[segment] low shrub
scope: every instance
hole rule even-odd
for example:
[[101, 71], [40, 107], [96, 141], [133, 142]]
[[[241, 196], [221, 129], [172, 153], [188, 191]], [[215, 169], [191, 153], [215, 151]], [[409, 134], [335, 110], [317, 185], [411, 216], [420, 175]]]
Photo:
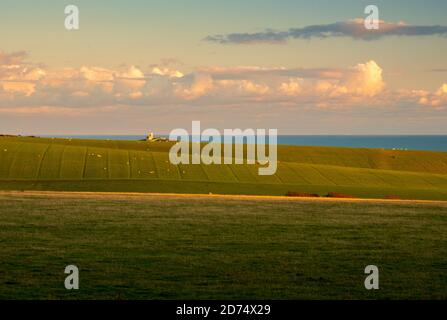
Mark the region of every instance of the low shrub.
[[291, 191], [287, 192], [286, 196], [293, 197], [321, 197], [317, 194], [302, 192], [289, 192]]
[[331, 198], [356, 198], [355, 196], [347, 194], [345, 194], [337, 192], [329, 192], [326, 196], [326, 197]]
[[384, 199], [395, 200], [402, 200], [402, 198], [396, 195], [388, 195], [384, 197], [386, 198]]

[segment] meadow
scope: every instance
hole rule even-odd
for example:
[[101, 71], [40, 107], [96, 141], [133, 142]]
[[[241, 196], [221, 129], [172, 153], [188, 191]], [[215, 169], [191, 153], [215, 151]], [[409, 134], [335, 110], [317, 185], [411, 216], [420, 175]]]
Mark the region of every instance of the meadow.
[[[0, 299], [447, 299], [447, 202], [391, 200], [320, 199], [278, 198], [290, 192], [324, 195], [334, 192], [361, 198], [447, 200], [447, 153], [397, 150], [278, 146], [278, 170], [274, 176], [259, 176], [255, 165], [172, 165], [169, 161], [170, 142], [120, 141], [35, 138], [27, 137], [0, 137]], [[64, 267], [71, 263], [80, 268], [80, 290], [70, 292], [64, 288]], [[364, 287], [364, 268], [372, 263], [380, 269], [380, 290], [367, 291]], [[266, 195], [274, 197], [258, 198], [209, 196], [209, 193], [227, 195]], [[165, 192], [184, 195], [161, 195]]]
[[[135, 195], [96, 195], [13, 192], [1, 192], [0, 197], [1, 226], [0, 231], [0, 299], [447, 299], [447, 203], [428, 203], [339, 200], [328, 201], [295, 199], [285, 200], [216, 199], [195, 197]], [[64, 285], [64, 267], [70, 264], [76, 265], [80, 271], [80, 290], [65, 290]], [[380, 289], [368, 291], [364, 287], [364, 268], [372, 263], [380, 269]]]
[[278, 146], [278, 168], [276, 174], [271, 176], [258, 176], [257, 171], [258, 165], [182, 165], [172, 165], [169, 161], [168, 152], [173, 143], [166, 142], [87, 140], [20, 137], [0, 137], [0, 190], [22, 190], [150, 192], [200, 193], [284, 195], [288, 192], [300, 192], [315, 193], [323, 196], [330, 192], [338, 192], [365, 198], [387, 198], [447, 200], [447, 153], [442, 152], [315, 147]]

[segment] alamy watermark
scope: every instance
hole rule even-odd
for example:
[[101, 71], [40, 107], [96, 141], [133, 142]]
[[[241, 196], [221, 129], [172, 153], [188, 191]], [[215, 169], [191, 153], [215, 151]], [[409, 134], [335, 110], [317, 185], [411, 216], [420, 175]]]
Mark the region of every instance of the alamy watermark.
[[67, 5], [64, 10], [65, 15], [64, 25], [67, 30], [79, 30], [79, 8], [75, 5]]
[[[67, 30], [79, 30], [79, 26], [80, 22], [79, 17], [79, 7], [75, 5], [67, 5], [64, 9], [65, 16], [64, 25]], [[368, 15], [364, 20], [364, 27], [369, 30], [378, 30], [380, 22], [379, 15], [379, 9], [377, 5], [367, 5], [364, 10], [364, 14]]]
[[69, 275], [65, 278], [64, 285], [67, 290], [78, 290], [79, 288], [79, 270], [77, 266], [75, 265], [67, 265], [65, 269], [64, 273]]
[[[182, 164], [203, 164], [207, 165], [214, 164], [249, 164], [253, 165], [258, 164], [262, 166], [258, 168], [258, 175], [272, 175], [276, 173], [277, 167], [277, 129], [269, 129], [266, 136], [266, 129], [224, 129], [223, 134], [218, 130], [210, 128], [201, 131], [200, 121], [193, 121], [191, 134], [185, 129], [179, 128], [172, 130], [169, 136], [169, 140], [175, 140], [178, 142], [170, 148], [169, 157], [170, 162], [175, 165]], [[268, 148], [268, 156], [265, 150]]]
[[373, 290], [378, 290], [379, 288], [379, 270], [377, 266], [373, 265], [368, 265], [367, 267], [366, 265], [364, 272], [369, 275], [365, 278], [364, 284], [365, 288], [365, 289], [370, 290], [375, 289]]
[[364, 23], [364, 25], [366, 29], [371, 30], [378, 30], [380, 21], [379, 16], [379, 10], [377, 6], [375, 5], [369, 5], [365, 7], [364, 13], [369, 15], [365, 18]]

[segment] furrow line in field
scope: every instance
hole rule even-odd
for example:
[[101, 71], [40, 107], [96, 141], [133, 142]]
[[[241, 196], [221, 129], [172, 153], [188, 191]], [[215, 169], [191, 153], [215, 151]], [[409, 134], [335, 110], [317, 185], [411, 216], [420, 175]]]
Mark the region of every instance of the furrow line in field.
[[88, 152], [89, 148], [87, 147], [85, 151], [83, 165], [82, 179], [86, 179], [86, 170], [87, 162]]
[[157, 175], [157, 178], [161, 179], [160, 178], [160, 171], [157, 165], [157, 163], [154, 156], [153, 152], [149, 152], [153, 162], [155, 171]]
[[130, 150], [127, 150], [128, 161], [127, 162], [129, 170], [129, 178], [132, 179], [132, 164], [131, 159]]
[[230, 165], [226, 164], [227, 168], [228, 167], [232, 174], [235, 178], [237, 182], [241, 182], [241, 181], [237, 176], [234, 171], [232, 167], [232, 165]]
[[110, 149], [107, 149], [105, 155], [107, 159], [105, 163], [106, 163], [107, 167], [106, 166], [107, 170], [106, 171], [108, 179], [111, 179], [111, 171], [110, 154]]
[[385, 183], [385, 185], [389, 186], [393, 186], [394, 185], [390, 182], [386, 180], [382, 177], [372, 170], [371, 170], [370, 174], [374, 176], [378, 179]]
[[8, 170], [8, 178], [10, 178], [12, 170], [12, 168], [14, 164], [21, 149], [23, 148], [24, 144], [20, 144], [20, 146], [16, 149], [11, 162], [10, 163]]
[[311, 181], [309, 181], [304, 177], [300, 174], [299, 173], [294, 167], [290, 165], [286, 162], [283, 162], [283, 164], [287, 167], [299, 177], [308, 184], [311, 185], [309, 184], [313, 184], [309, 182]]
[[326, 175], [321, 172], [316, 166], [312, 165], [311, 167], [316, 171], [318, 171], [316, 172], [325, 179], [337, 186], [340, 185], [332, 179], [330, 178]]
[[59, 179], [62, 179], [61, 175], [62, 169], [63, 156], [66, 148], [68, 146], [64, 145], [63, 146], [63, 150], [62, 148], [61, 156], [59, 162], [58, 175], [57, 175]]
[[48, 151], [51, 146], [51, 144], [48, 144], [42, 155], [42, 157], [40, 157], [40, 161], [38, 166], [37, 175], [36, 173], [36, 178], [37, 180], [40, 176], [41, 171], [42, 167], [42, 164], [46, 155]]

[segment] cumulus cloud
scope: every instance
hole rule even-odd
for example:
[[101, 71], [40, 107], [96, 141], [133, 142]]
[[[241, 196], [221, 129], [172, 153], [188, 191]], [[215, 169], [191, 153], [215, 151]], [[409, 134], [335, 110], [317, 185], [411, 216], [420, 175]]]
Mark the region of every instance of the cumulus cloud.
[[291, 78], [287, 81], [282, 83], [279, 87], [279, 92], [288, 96], [294, 96], [299, 95], [302, 91], [302, 84], [303, 80], [299, 78]]
[[279, 44], [284, 43], [290, 39], [304, 39], [319, 38], [321, 39], [335, 37], [349, 37], [358, 40], [364, 40], [368, 41], [390, 36], [447, 36], [447, 26], [433, 25], [434, 26], [422, 25], [411, 25], [401, 22], [394, 22], [380, 21], [378, 30], [375, 29], [371, 30], [365, 28], [363, 19], [355, 19], [347, 21], [328, 24], [306, 26], [302, 28], [292, 28], [282, 31], [270, 30], [254, 33], [234, 33], [222, 35], [211, 35], [204, 38], [205, 41], [223, 44], [253, 44], [264, 43]]
[[192, 81], [187, 81], [183, 83], [178, 83], [175, 93], [179, 96], [185, 99], [190, 100], [196, 99], [206, 94], [213, 89], [214, 84], [213, 83], [213, 78], [207, 74], [197, 73], [192, 76]]
[[384, 89], [385, 85], [382, 75], [383, 71], [381, 67], [374, 61], [372, 60], [364, 64], [359, 64], [354, 68], [356, 72], [349, 78], [347, 85], [350, 91], [358, 95], [366, 96], [371, 97], [376, 95]]
[[32, 68], [21, 64], [23, 56], [15, 54], [7, 55], [3, 53], [0, 53], [0, 91], [13, 94], [16, 93], [28, 96], [32, 95], [35, 91], [37, 81], [43, 78], [46, 74], [44, 70], [39, 68]]
[[99, 110], [106, 107], [170, 105], [189, 106], [279, 105], [297, 107], [345, 108], [378, 105], [386, 106], [395, 104], [399, 101], [407, 101], [417, 105], [441, 108], [447, 105], [447, 84], [432, 92], [417, 90], [390, 92], [387, 88], [383, 76], [384, 72], [378, 63], [372, 60], [349, 67], [341, 68], [297, 68], [246, 66], [223, 67], [215, 66], [199, 68], [189, 73], [163, 66], [151, 66], [146, 69], [134, 65], [115, 69], [105, 68], [98, 66], [83, 66], [79, 68], [61, 68], [55, 69], [32, 66], [24, 61], [25, 56], [21, 54], [8, 55], [2, 52], [0, 67], [0, 104], [1, 112], [14, 112], [23, 113], [30, 112], [55, 113], [57, 108], [65, 113], [70, 109]]
[[21, 51], [12, 53], [6, 53], [0, 50], [0, 65], [14, 65], [21, 64], [25, 58], [26, 57], [26, 53], [25, 51]]
[[171, 78], [181, 78], [185, 75], [182, 72], [168, 68], [164, 67], [153, 67], [151, 73], [154, 75], [167, 76]]
[[421, 105], [433, 107], [437, 108], [438, 107], [446, 107], [447, 105], [447, 83], [444, 83], [438, 90], [433, 93], [428, 92], [424, 91], [418, 91], [418, 96], [420, 97], [418, 101]]

